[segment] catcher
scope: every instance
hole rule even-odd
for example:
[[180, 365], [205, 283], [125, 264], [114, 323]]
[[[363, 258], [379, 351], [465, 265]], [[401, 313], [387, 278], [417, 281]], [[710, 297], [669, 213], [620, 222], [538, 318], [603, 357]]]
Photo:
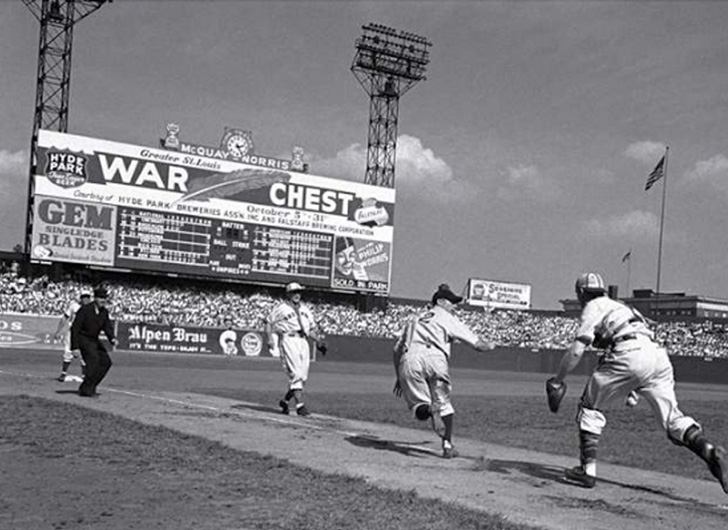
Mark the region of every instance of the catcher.
[[303, 400], [303, 389], [308, 377], [310, 360], [309, 338], [314, 340], [319, 353], [326, 356], [327, 348], [321, 333], [317, 332], [313, 314], [306, 304], [301, 303], [301, 294], [304, 288], [296, 282], [287, 284], [286, 289], [287, 300], [282, 301], [276, 305], [268, 316], [266, 322], [266, 331], [270, 353], [275, 357], [280, 357], [289, 381], [289, 388], [283, 399], [278, 402], [283, 414], [289, 414], [289, 401], [294, 398], [297, 415], [307, 416], [311, 413], [306, 407]]
[[566, 391], [564, 379], [578, 364], [587, 346], [607, 350], [584, 388], [577, 417], [579, 432], [581, 465], [565, 472], [566, 481], [591, 489], [596, 483], [597, 451], [601, 433], [607, 421], [602, 409], [614, 400], [624, 399], [632, 393], [644, 398], [648, 402], [670, 440], [677, 445], [686, 447], [704, 460], [713, 476], [720, 482], [724, 492], [728, 493], [728, 460], [725, 449], [710, 442], [703, 433], [702, 428], [693, 418], [687, 416], [679, 409], [674, 389], [673, 368], [665, 350], [654, 342], [654, 336], [645, 319], [639, 312], [621, 302], [608, 298], [602, 277], [595, 273], [584, 273], [577, 279], [575, 287], [577, 297], [582, 306], [580, 325], [573, 343], [562, 358], [557, 374], [546, 382], [548, 402], [552, 412], [557, 412]]

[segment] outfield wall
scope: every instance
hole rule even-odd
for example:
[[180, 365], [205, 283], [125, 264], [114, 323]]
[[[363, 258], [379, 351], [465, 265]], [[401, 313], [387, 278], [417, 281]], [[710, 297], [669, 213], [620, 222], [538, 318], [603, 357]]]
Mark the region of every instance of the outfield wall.
[[[555, 373], [564, 350], [534, 350], [522, 348], [498, 348], [492, 352], [480, 353], [463, 344], [454, 344], [452, 350], [452, 368], [486, 369], [490, 370], [541, 373]], [[395, 341], [388, 339], [341, 336], [329, 336], [328, 340], [330, 353], [325, 360], [332, 361], [378, 363], [392, 363], [392, 349]], [[675, 376], [678, 381], [728, 384], [728, 359], [671, 356], [671, 360], [675, 370]], [[580, 374], [589, 374], [597, 364], [597, 356], [592, 352], [587, 352], [584, 359], [573, 373]]]
[[[222, 356], [221, 329], [153, 324], [135, 324], [118, 322], [116, 327], [120, 351], [139, 351], [147, 353], [200, 353]], [[523, 348], [498, 348], [491, 352], [479, 353], [462, 344], [454, 344], [453, 348], [452, 363], [453, 368], [464, 368], [537, 373], [554, 373], [563, 354], [562, 350], [534, 350]], [[53, 335], [58, 324], [58, 317], [15, 314], [0, 314], [0, 346], [29, 349], [62, 350], [62, 343], [54, 339]], [[327, 338], [330, 353], [325, 359], [329, 362], [392, 363], [392, 350], [395, 340], [389, 339], [332, 335]], [[674, 369], [677, 381], [728, 384], [728, 359], [671, 356]], [[236, 330], [235, 341], [239, 355], [269, 357], [264, 335], [257, 330]], [[576, 370], [576, 374], [589, 374], [598, 362], [595, 353], [587, 352], [585, 358]], [[311, 348], [314, 360], [315, 349]]]

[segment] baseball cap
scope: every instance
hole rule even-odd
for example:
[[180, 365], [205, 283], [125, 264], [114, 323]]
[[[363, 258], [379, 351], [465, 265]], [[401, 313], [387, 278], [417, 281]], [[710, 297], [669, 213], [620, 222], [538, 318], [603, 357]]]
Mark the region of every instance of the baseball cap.
[[94, 290], [94, 297], [96, 298], [100, 298], [104, 299], [108, 298], [108, 294], [107, 290], [103, 287], [99, 287]]
[[436, 304], [437, 300], [441, 299], [445, 299], [449, 301], [454, 304], [460, 303], [463, 299], [463, 298], [453, 293], [446, 284], [442, 284], [434, 294], [432, 298], [432, 305]]
[[286, 292], [288, 293], [292, 292], [301, 291], [305, 290], [303, 286], [298, 283], [294, 282], [287, 284], [286, 288]]
[[600, 274], [593, 272], [587, 272], [580, 275], [576, 281], [575, 287], [577, 291], [581, 290], [591, 292], [606, 292], [605, 282]]
[[337, 237], [335, 245], [336, 245], [336, 253], [340, 252], [346, 248], [354, 246], [354, 241], [351, 237], [346, 236], [342, 237]]
[[87, 297], [91, 297], [92, 295], [91, 291], [88, 289], [82, 289], [80, 292], [80, 298]]

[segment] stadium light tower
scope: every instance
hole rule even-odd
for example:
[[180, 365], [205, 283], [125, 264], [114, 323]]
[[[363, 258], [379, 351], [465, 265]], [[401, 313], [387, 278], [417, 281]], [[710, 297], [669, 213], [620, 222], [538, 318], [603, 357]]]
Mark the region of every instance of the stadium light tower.
[[356, 41], [357, 50], [351, 69], [363, 88], [370, 96], [370, 112], [365, 183], [388, 187], [394, 187], [399, 98], [418, 82], [425, 79], [425, 72], [429, 59], [429, 48], [432, 44], [425, 38], [412, 33], [397, 30], [378, 24], [368, 24], [362, 28], [364, 33]]
[[73, 29], [76, 23], [90, 15], [104, 4], [114, 0], [23, 0], [23, 2], [40, 23], [40, 34], [35, 108], [30, 153], [30, 169], [25, 248], [26, 255], [30, 253], [31, 234], [33, 215], [33, 176], [35, 172], [35, 153], [39, 129], [48, 129], [67, 133], [73, 33]]

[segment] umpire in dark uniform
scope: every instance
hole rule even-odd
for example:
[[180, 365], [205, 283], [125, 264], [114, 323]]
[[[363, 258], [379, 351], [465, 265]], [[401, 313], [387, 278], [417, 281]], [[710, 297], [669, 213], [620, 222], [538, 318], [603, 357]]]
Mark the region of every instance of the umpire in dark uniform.
[[110, 320], [108, 311], [106, 307], [108, 293], [102, 286], [94, 290], [94, 301], [80, 308], [76, 315], [72, 326], [71, 343], [71, 350], [79, 349], [86, 366], [86, 373], [83, 381], [78, 390], [79, 395], [85, 397], [93, 397], [97, 395], [96, 388], [106, 375], [112, 364], [111, 358], [99, 338], [102, 330], [113, 346], [116, 342], [113, 326]]

